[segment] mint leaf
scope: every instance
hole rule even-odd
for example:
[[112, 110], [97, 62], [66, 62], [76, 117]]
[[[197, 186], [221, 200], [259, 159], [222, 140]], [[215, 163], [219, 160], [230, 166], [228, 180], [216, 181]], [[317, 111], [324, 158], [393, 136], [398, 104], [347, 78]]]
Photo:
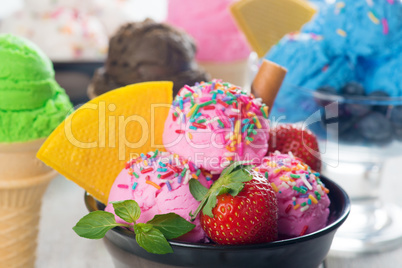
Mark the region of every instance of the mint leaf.
[[102, 211], [94, 211], [81, 218], [73, 229], [78, 235], [85, 238], [94, 239], [99, 239], [104, 237], [107, 231], [117, 226], [127, 226], [123, 224], [116, 223], [114, 214], [108, 212]]
[[180, 216], [174, 213], [169, 213], [165, 214], [155, 215], [154, 218], [147, 222], [147, 224], [152, 224], [153, 227], [157, 229], [163, 234], [166, 239], [171, 239], [179, 237], [187, 233], [193, 229], [195, 225], [189, 222]]
[[135, 223], [135, 221], [139, 219], [141, 212], [141, 210], [137, 202], [133, 200], [126, 200], [122, 201], [119, 201], [111, 202], [113, 206], [115, 212], [117, 216], [118, 216], [125, 221], [129, 223]]
[[139, 224], [135, 224], [134, 227], [134, 231], [136, 231], [136, 228], [142, 232], [146, 232], [150, 231], [153, 227], [151, 224], [145, 223], [137, 223]]
[[208, 188], [204, 187], [198, 180], [192, 178], [189, 182], [189, 188], [192, 195], [197, 201], [201, 201], [208, 191]]
[[139, 245], [143, 248], [150, 253], [159, 254], [174, 253], [170, 245], [162, 233], [162, 232], [155, 228], [150, 224], [139, 223], [134, 225], [134, 230], [136, 234], [136, 240]]

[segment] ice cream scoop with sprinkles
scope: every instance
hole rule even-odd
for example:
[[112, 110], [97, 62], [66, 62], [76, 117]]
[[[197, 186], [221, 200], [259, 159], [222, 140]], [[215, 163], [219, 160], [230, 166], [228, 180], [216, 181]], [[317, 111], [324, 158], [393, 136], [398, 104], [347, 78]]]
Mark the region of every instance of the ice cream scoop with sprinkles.
[[252, 95], [247, 93], [237, 86], [217, 80], [208, 82], [202, 82], [191, 87], [186, 85], [179, 92], [172, 104], [169, 115], [165, 123], [163, 138], [164, 145], [167, 150], [189, 159], [198, 167], [202, 167], [214, 173], [220, 173], [233, 160], [249, 160], [253, 162], [259, 162], [269, 148], [267, 143], [269, 135], [268, 107]]
[[326, 226], [329, 214], [329, 209], [330, 201], [328, 197], [328, 190], [319, 178], [320, 174], [313, 171], [299, 159], [290, 154], [281, 154], [278, 152], [262, 159], [262, 164], [254, 169], [268, 179], [276, 193], [278, 204], [278, 228], [279, 234], [289, 237], [301, 236], [305, 234], [314, 232]]
[[330, 4], [322, 5], [318, 15], [304, 27], [303, 31], [308, 31], [313, 30], [317, 34], [322, 34], [329, 49], [339, 55], [348, 54], [354, 63], [358, 57], [367, 56], [375, 56], [377, 57], [389, 55], [391, 56], [399, 51], [401, 47], [402, 29], [402, 0], [337, 0], [335, 1], [326, 1]]
[[[139, 205], [141, 209], [141, 216], [137, 222], [145, 223], [150, 220], [157, 214], [161, 214], [173, 212], [190, 221], [189, 213], [197, 209], [199, 202], [194, 198], [190, 192], [188, 182], [192, 178], [196, 179], [203, 185], [209, 188], [212, 183], [212, 175], [208, 172], [195, 166], [192, 162], [175, 154], [164, 152], [155, 151], [144, 154], [127, 162], [126, 165], [116, 179], [110, 191], [108, 204], [105, 210], [114, 214], [114, 210], [110, 202], [114, 201], [129, 200], [135, 200]], [[197, 226], [190, 232], [179, 239], [190, 242], [204, 242], [206, 237], [198, 218], [193, 222]], [[117, 216], [116, 221], [121, 222], [125, 222]]]

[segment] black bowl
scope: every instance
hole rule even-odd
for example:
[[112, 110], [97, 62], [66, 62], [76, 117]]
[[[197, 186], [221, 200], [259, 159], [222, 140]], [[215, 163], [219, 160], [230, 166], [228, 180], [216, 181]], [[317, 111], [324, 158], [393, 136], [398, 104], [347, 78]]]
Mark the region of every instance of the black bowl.
[[[331, 201], [329, 221], [326, 227], [318, 231], [299, 237], [261, 244], [236, 246], [227, 246], [210, 244], [190, 243], [175, 241], [169, 241], [175, 253], [162, 255], [152, 254], [141, 248], [136, 242], [134, 233], [126, 229], [118, 227], [108, 231], [104, 239], [107, 247], [117, 268], [130, 267], [169, 267], [173, 266], [196, 267], [246, 267], [315, 268], [319, 266], [327, 255], [336, 231], [346, 219], [350, 211], [350, 200], [345, 191], [332, 181], [324, 177], [320, 178], [329, 190], [329, 197]], [[105, 206], [98, 202], [92, 197], [86, 194], [85, 201], [88, 211], [102, 210]]]

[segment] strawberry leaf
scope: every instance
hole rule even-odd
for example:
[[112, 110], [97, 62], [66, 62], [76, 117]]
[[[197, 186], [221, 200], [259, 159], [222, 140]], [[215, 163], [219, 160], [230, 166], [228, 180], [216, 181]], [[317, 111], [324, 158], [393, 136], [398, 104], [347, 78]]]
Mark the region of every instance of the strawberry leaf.
[[129, 223], [135, 223], [135, 221], [139, 219], [141, 212], [141, 210], [137, 202], [133, 200], [126, 200], [122, 201], [119, 201], [111, 202], [113, 206], [115, 212], [117, 216], [118, 216], [125, 221]]
[[212, 218], [213, 218], [213, 216], [212, 209], [216, 206], [217, 202], [217, 196], [218, 196], [217, 192], [213, 192], [209, 197], [205, 205], [202, 210], [203, 214], [207, 215]]
[[190, 179], [189, 184], [189, 188], [192, 195], [197, 201], [201, 201], [208, 191], [208, 188], [204, 187], [198, 180], [194, 179]]
[[206, 215], [213, 217], [212, 209], [216, 206], [217, 202], [217, 196], [227, 193], [232, 194], [230, 195], [235, 196], [240, 193], [244, 186], [244, 183], [253, 179], [253, 177], [249, 171], [255, 166], [249, 165], [244, 165], [250, 163], [247, 161], [240, 161], [233, 163], [224, 170], [218, 180], [214, 182], [214, 183], [202, 199], [200, 204], [194, 214], [190, 213], [191, 218], [193, 221], [201, 210]]
[[195, 225], [189, 222], [180, 216], [174, 213], [169, 213], [165, 214], [155, 215], [154, 218], [147, 222], [147, 224], [152, 224], [153, 227], [158, 229], [165, 237], [167, 239], [171, 239], [179, 237], [187, 233], [196, 227]]
[[236, 161], [238, 162], [234, 162], [223, 170], [220, 176], [221, 176], [221, 177], [231, 173], [233, 171], [237, 168], [241, 167], [242, 166], [249, 163], [249, 161]]
[[251, 174], [247, 171], [245, 169], [241, 169], [233, 172], [229, 175], [228, 176], [230, 177], [225, 178], [225, 180], [227, 183], [236, 182], [245, 182], [249, 181], [253, 178]]
[[232, 183], [228, 185], [227, 186], [229, 190], [228, 193], [232, 195], [233, 196], [235, 196], [239, 194], [244, 187], [244, 183], [240, 182], [235, 182], [233, 183]]

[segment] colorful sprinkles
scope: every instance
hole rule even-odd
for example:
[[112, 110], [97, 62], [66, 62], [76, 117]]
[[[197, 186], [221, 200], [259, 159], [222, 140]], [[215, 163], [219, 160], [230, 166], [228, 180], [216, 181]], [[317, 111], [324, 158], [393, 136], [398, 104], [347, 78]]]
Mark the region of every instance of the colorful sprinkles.
[[[295, 213], [297, 211], [303, 213], [308, 213], [308, 210], [313, 207], [318, 205], [324, 195], [328, 194], [329, 190], [324, 185], [319, 178], [320, 173], [312, 171], [309, 166], [306, 165], [296, 158], [291, 154], [287, 155], [281, 155], [279, 152], [271, 154], [270, 156], [262, 158], [262, 165], [261, 165], [255, 169], [264, 176], [273, 175], [269, 179], [273, 189], [277, 194], [278, 200], [280, 199], [280, 195], [285, 193], [284, 200], [287, 200], [290, 191], [292, 191], [292, 199], [284, 211], [287, 214]], [[300, 235], [304, 235], [308, 229], [308, 225], [304, 226]]]
[[180, 184], [187, 184], [190, 179], [193, 178], [198, 179], [201, 173], [207, 176], [208, 186], [212, 186], [211, 174], [205, 170], [197, 168], [192, 162], [182, 159], [177, 155], [164, 152], [155, 151], [147, 154], [143, 154], [139, 157], [128, 161], [125, 166], [131, 178], [131, 185], [123, 184], [118, 184], [117, 187], [123, 189], [130, 189], [134, 192], [138, 188], [141, 182], [141, 175], [145, 177], [145, 183], [152, 186], [159, 191], [163, 187], [167, 187], [168, 191], [172, 191], [173, 189], [175, 180]]
[[[389, 33], [389, 28], [387, 18], [384, 17], [382, 18], [378, 15], [375, 9], [375, 5], [373, 0], [366, 0], [366, 3], [369, 8], [369, 10], [367, 13], [368, 18], [369, 18], [372, 23], [378, 25], [382, 24], [383, 34], [386, 35]], [[341, 14], [346, 6], [344, 2], [337, 2], [335, 6], [334, 13], [337, 15]], [[337, 29], [336, 31], [339, 36], [345, 37], [347, 36], [347, 32], [342, 29]], [[387, 0], [387, 2], [391, 5], [395, 4], [394, 0]]]
[[173, 120], [178, 124], [178, 129], [174, 131], [178, 134], [188, 133], [190, 140], [199, 131], [203, 131], [207, 130], [218, 133], [218, 139], [228, 152], [232, 152], [236, 154], [222, 159], [221, 164], [226, 163], [226, 160], [232, 161], [236, 155], [243, 156], [244, 146], [253, 142], [258, 129], [265, 127], [268, 123], [262, 123], [262, 120], [267, 120], [269, 107], [262, 103], [260, 99], [244, 91], [239, 87], [228, 83], [224, 83], [220, 80], [214, 80], [209, 82], [201, 82], [192, 87], [186, 85], [181, 89], [173, 102], [172, 109]]
[[346, 37], [347, 35], [347, 34], [344, 30], [340, 29], [337, 29], [336, 31], [338, 35], [343, 36], [341, 37]]

